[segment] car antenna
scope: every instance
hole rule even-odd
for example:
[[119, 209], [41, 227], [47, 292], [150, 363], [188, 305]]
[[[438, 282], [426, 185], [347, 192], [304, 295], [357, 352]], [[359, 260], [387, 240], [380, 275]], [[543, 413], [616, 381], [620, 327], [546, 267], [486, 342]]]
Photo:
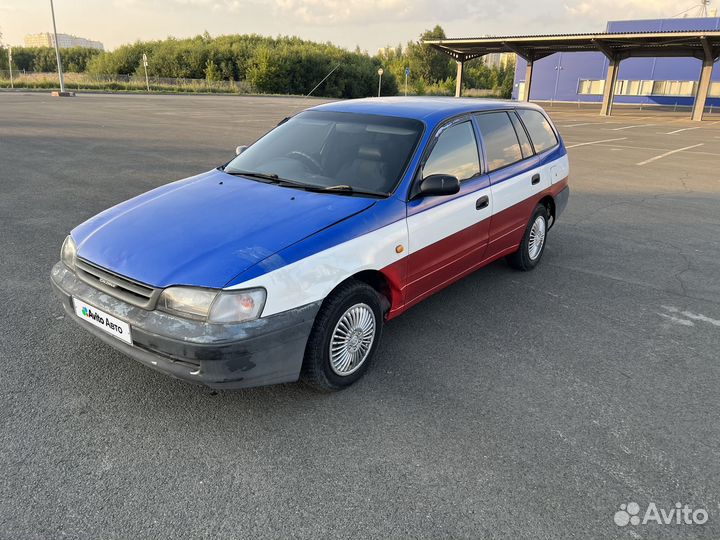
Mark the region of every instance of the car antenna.
[[[303, 100], [304, 100], [311, 96], [316, 89], [324, 82], [328, 79], [333, 72], [342, 64], [338, 63], [333, 69], [328, 72], [326, 76], [307, 94], [303, 96]], [[290, 116], [283, 119], [278, 125], [278, 126], [284, 123], [292, 117]]]
[[304, 98], [308, 98], [328, 77], [342, 64], [338, 63], [318, 84], [306, 95], [305, 94]]

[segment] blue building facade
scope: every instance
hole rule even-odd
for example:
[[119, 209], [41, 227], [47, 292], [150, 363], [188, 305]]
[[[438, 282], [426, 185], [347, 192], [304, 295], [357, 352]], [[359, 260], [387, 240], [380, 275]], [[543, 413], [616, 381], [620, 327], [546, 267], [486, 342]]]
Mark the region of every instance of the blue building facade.
[[[629, 58], [621, 62], [615, 94], [615, 103], [623, 103], [692, 106], [703, 61], [693, 58]], [[574, 52], [570, 53], [557, 53], [535, 62], [530, 95], [530, 100], [601, 102], [609, 61], [601, 52]], [[695, 18], [613, 21], [608, 22], [606, 31], [610, 33], [720, 30], [720, 17], [714, 18]], [[720, 61], [715, 63], [710, 90], [706, 106], [720, 107]], [[517, 99], [524, 87], [526, 62], [518, 56], [516, 65], [513, 99]]]

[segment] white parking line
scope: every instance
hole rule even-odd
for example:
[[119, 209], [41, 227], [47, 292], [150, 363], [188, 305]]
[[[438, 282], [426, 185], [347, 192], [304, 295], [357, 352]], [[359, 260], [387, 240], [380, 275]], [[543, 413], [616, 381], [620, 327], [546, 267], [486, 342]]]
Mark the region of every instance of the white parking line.
[[665, 133], [663, 134], [673, 134], [685, 131], [691, 130], [700, 129], [700, 127], [688, 127], [690, 128], [685, 128], [679, 129]]
[[561, 127], [567, 128], [584, 126], [591, 125], [596, 125], [599, 123], [595, 122], [588, 122], [586, 123], [581, 123], [568, 125], [562, 126]]
[[640, 125], [635, 125], [625, 126], [617, 128], [613, 128], [610, 130], [616, 131], [629, 129], [639, 127], [648, 127], [656, 125], [654, 124], [644, 124]]
[[[666, 150], [666, 148], [662, 148], [642, 146], [637, 146], [625, 144], [619, 146], [608, 143], [606, 144], [599, 144], [597, 145], [612, 149], [614, 148], [623, 149], [636, 149], [648, 151], [655, 151], [662, 152]], [[691, 154], [700, 155], [706, 155], [716, 157], [720, 157], [720, 153], [695, 150], [688, 150], [687, 152]]]
[[627, 139], [627, 137], [623, 137], [621, 138], [617, 138], [601, 140], [581, 143], [573, 144], [565, 147], [568, 148], [573, 148], [582, 146], [598, 144], [616, 141], [625, 140]]
[[641, 162], [637, 163], [637, 165], [642, 166], [673, 154], [694, 148], [698, 147], [703, 145], [705, 143], [701, 143], [694, 145], [674, 150], [669, 151], [649, 159]]

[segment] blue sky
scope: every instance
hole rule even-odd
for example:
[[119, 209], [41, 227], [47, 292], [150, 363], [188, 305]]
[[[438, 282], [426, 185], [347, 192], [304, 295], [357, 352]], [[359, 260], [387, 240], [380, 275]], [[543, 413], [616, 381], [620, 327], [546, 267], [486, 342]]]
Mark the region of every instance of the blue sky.
[[[294, 35], [319, 41], [329, 41], [347, 48], [358, 46], [371, 53], [388, 44], [394, 45], [416, 38], [422, 30], [441, 23], [450, 37], [509, 34], [602, 31], [607, 19], [670, 17], [693, 6], [695, 0], [350, 0], [55, 0], [58, 31], [101, 41], [109, 48], [140, 39], [160, 39], [168, 36], [185, 37], [200, 34], [206, 30], [213, 35], [254, 32], [266, 35]], [[51, 30], [49, 0], [0, 0], [0, 30], [3, 42], [13, 45], [21, 45], [25, 34]]]

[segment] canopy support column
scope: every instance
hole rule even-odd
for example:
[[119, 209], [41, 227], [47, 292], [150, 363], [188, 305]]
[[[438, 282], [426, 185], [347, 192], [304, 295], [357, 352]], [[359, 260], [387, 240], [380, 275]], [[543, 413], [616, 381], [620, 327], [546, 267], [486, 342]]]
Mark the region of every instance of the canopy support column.
[[465, 58], [464, 56], [460, 56], [457, 61], [457, 69], [456, 82], [455, 97], [462, 97], [462, 91], [464, 75], [464, 66]]
[[700, 37], [705, 54], [694, 103], [692, 114], [692, 121], [702, 121], [705, 106], [711, 82], [714, 62], [713, 51], [706, 37]]
[[526, 67], [524, 88], [523, 95], [518, 97], [522, 101], [529, 102], [533, 75], [534, 64], [534, 60], [532, 56], [528, 56], [526, 59]]
[[610, 116], [612, 111], [613, 102], [615, 93], [615, 87], [617, 82], [620, 63], [620, 57], [617, 55], [613, 55], [610, 59], [603, 95], [603, 99], [600, 114], [602, 116]]

